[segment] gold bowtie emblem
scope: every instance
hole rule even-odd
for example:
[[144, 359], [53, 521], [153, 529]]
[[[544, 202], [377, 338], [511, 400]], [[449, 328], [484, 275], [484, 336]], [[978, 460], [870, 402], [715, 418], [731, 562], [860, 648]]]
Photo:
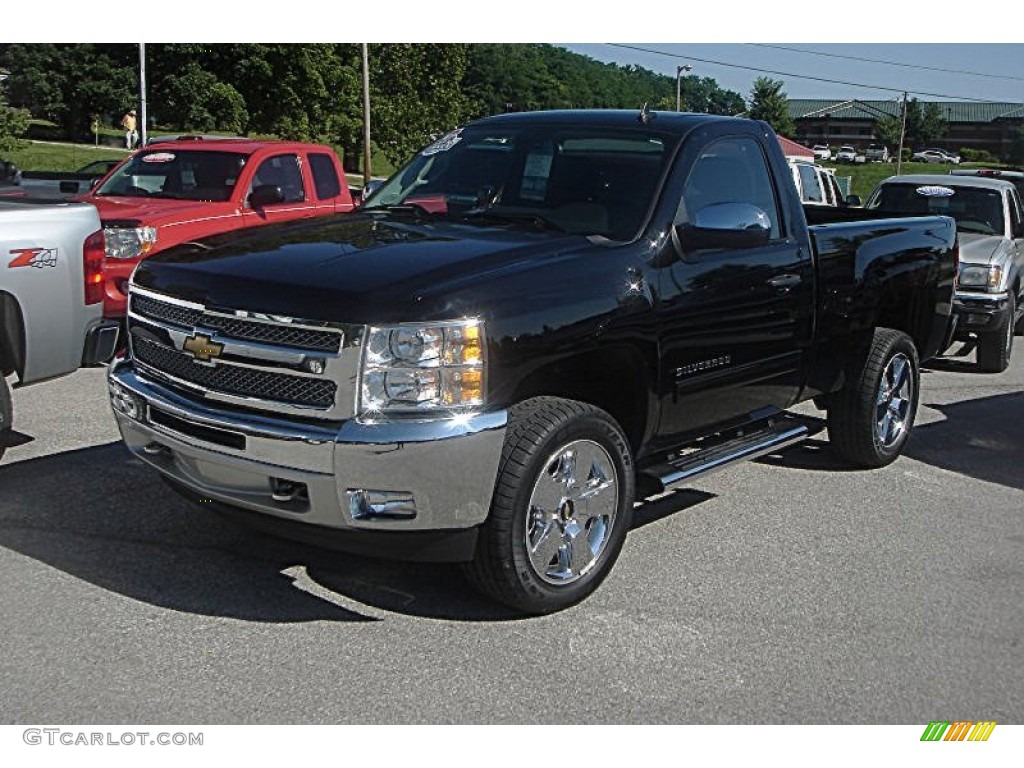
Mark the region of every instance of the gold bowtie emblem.
[[225, 346], [215, 342], [209, 337], [202, 334], [197, 334], [186, 339], [183, 345], [183, 349], [191, 354], [199, 361], [208, 361], [212, 358], [219, 357]]

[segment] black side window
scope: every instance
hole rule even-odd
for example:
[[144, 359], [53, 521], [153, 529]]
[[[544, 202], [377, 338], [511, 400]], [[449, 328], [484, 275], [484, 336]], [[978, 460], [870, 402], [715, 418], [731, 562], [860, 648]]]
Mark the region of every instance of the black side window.
[[294, 154], [285, 154], [268, 158], [261, 163], [254, 177], [253, 186], [266, 185], [271, 185], [279, 187], [284, 195], [284, 203], [300, 202], [305, 200], [305, 196], [298, 157]]
[[317, 197], [320, 201], [333, 198], [340, 194], [341, 187], [334, 163], [329, 155], [318, 153], [312, 153], [308, 156]]
[[696, 162], [685, 185], [684, 201], [688, 217], [709, 205], [731, 202], [752, 204], [767, 214], [772, 226], [771, 239], [779, 238], [781, 232], [779, 212], [769, 169], [760, 146], [755, 139], [744, 137], [732, 137], [715, 141], [705, 148]]

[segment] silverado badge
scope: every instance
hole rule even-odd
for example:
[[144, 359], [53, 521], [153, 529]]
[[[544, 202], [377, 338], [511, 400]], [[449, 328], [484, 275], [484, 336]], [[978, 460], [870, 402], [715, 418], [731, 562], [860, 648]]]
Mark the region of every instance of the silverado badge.
[[198, 333], [187, 338], [183, 344], [183, 350], [189, 352], [198, 360], [203, 362], [207, 362], [214, 358], [219, 357], [225, 345], [211, 341], [213, 340], [209, 337]]

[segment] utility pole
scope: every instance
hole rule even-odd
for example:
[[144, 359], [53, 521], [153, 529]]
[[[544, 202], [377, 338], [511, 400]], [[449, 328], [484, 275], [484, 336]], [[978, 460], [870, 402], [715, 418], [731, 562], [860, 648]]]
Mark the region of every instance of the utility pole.
[[368, 60], [368, 45], [363, 42], [362, 47], [363, 87], [363, 180], [364, 188], [368, 185], [371, 179], [370, 113], [369, 69]]
[[896, 176], [901, 175], [902, 153], [905, 137], [906, 117], [907, 111], [908, 91], [903, 93], [902, 108], [901, 129], [899, 146], [897, 160], [897, 171]]
[[145, 43], [139, 43], [139, 123], [138, 125], [139, 147], [145, 147], [147, 138], [147, 116], [146, 83], [146, 66]]
[[682, 73], [692, 71], [692, 65], [687, 64], [683, 65], [677, 65], [676, 88], [676, 111], [681, 112], [681, 79]]

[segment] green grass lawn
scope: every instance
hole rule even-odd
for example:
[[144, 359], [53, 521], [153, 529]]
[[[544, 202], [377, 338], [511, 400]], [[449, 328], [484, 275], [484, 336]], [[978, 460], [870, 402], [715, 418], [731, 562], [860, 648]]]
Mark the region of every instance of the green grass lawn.
[[73, 171], [95, 160], [112, 159], [120, 159], [127, 155], [127, 150], [106, 146], [96, 147], [90, 144], [63, 144], [32, 142], [21, 148], [8, 153], [6, 159], [14, 163], [23, 171], [45, 170], [50, 171]]

